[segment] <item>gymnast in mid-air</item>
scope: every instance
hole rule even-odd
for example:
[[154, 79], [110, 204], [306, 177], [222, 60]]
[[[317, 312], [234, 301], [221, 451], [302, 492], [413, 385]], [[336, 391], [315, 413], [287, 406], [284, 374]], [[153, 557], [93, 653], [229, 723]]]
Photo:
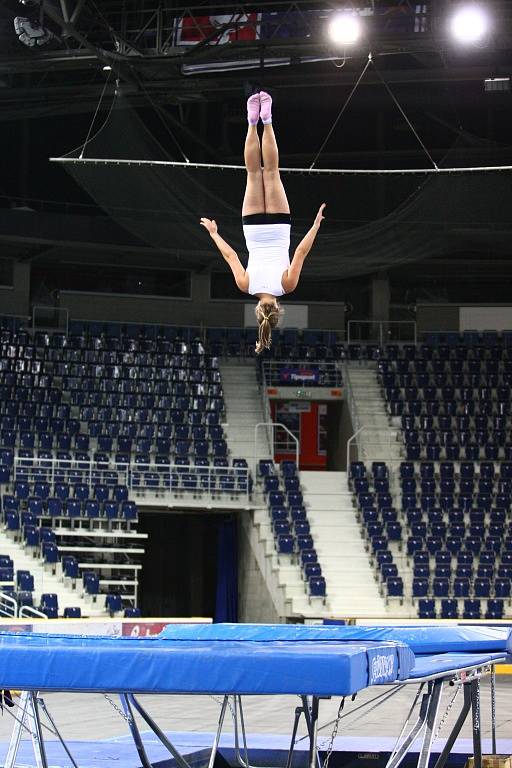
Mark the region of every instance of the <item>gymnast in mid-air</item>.
[[[262, 91], [251, 96], [247, 103], [248, 129], [244, 152], [247, 180], [242, 209], [243, 230], [249, 255], [247, 269], [243, 268], [236, 252], [219, 234], [216, 221], [201, 217], [201, 225], [205, 227], [232, 271], [236, 284], [241, 291], [259, 298], [255, 311], [259, 328], [256, 353], [270, 348], [272, 329], [276, 327], [283, 311], [278, 300], [281, 296], [292, 292], [298, 284], [304, 261], [312, 247], [324, 216], [325, 203], [321, 205], [312, 226], [295, 250], [291, 263], [289, 255], [291, 221], [290, 210], [285, 190], [280, 177], [278, 148], [272, 124], [272, 99], [268, 93]], [[261, 146], [257, 128], [260, 117], [264, 125]]]

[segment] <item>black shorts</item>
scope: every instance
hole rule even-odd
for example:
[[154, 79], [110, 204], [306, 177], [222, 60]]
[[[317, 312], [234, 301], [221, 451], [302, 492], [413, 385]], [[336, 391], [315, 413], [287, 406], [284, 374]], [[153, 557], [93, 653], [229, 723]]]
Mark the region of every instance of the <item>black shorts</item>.
[[259, 213], [246, 216], [242, 216], [242, 221], [243, 225], [282, 224], [291, 224], [291, 214], [287, 213]]

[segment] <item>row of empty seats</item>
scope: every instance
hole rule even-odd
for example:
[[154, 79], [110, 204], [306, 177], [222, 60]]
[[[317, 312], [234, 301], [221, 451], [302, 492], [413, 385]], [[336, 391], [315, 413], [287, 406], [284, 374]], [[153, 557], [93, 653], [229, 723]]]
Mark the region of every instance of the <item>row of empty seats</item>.
[[[510, 497], [499, 493], [500, 484], [510, 483], [512, 464], [433, 462], [402, 462], [394, 473], [382, 462], [374, 462], [367, 468], [363, 462], [352, 462], [349, 472], [349, 484], [354, 494], [359, 517], [376, 570], [376, 575], [388, 597], [405, 597], [404, 574], [400, 572], [392, 551], [396, 547], [395, 554], [403, 552], [410, 561], [412, 574], [410, 598], [414, 600], [451, 598], [455, 599], [499, 601], [510, 600], [512, 572], [512, 516], [510, 512]], [[460, 613], [469, 619], [476, 616], [466, 606]], [[501, 502], [501, 507], [491, 506], [497, 501]], [[487, 493], [479, 493], [478, 488], [486, 489]]]
[[272, 460], [260, 460], [258, 464], [258, 480], [262, 491], [267, 501], [272, 531], [278, 556], [287, 555], [298, 558], [300, 563], [305, 587], [310, 597], [326, 598], [326, 584], [316, 552], [303, 498], [296, 463], [288, 460], [282, 461], [278, 469]]

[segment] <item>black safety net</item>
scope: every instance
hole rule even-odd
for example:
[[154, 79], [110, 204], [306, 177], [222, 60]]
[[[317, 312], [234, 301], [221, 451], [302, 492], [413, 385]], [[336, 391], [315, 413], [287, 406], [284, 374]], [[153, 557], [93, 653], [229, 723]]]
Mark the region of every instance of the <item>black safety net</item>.
[[[305, 273], [312, 278], [338, 278], [358, 275], [446, 254], [470, 252], [496, 255], [508, 253], [512, 226], [512, 172], [495, 170], [469, 173], [411, 175], [404, 174], [348, 175], [282, 174], [292, 213], [292, 246], [297, 243], [310, 226], [320, 202], [327, 202], [326, 217], [313, 252], [305, 266]], [[219, 258], [207, 233], [198, 223], [201, 215], [216, 219], [221, 235], [239, 252], [243, 263], [246, 258], [240, 212], [245, 183], [244, 171], [158, 165], [116, 164], [115, 159], [163, 161], [182, 159], [169, 151], [150, 133], [139, 116], [121, 96], [104, 126], [85, 148], [83, 157], [113, 160], [107, 164], [68, 163], [63, 166], [101, 207], [119, 224], [145, 242], [165, 251], [169, 266], [213, 267]], [[471, 166], [500, 166], [512, 164], [512, 149], [471, 138]], [[443, 160], [442, 167], [467, 165], [467, 151], [462, 144], [453, 148]], [[78, 157], [79, 151], [67, 157]]]

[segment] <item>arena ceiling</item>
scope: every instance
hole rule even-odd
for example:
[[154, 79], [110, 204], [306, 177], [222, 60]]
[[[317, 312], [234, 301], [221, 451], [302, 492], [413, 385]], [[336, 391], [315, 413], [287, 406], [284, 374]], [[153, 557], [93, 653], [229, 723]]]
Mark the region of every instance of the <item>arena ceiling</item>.
[[[205, 3], [195, 6], [147, 0], [5, 0], [0, 3], [0, 137], [4, 147], [15, 147], [14, 153], [4, 152], [1, 192], [5, 208], [23, 203], [38, 211], [38, 199], [80, 204], [91, 202], [60, 169], [51, 169], [47, 161], [50, 154], [61, 155], [84, 140], [97, 109], [100, 123], [112, 103], [116, 88], [137, 108], [162, 142], [170, 130], [189, 156], [200, 161], [239, 162], [244, 121], [243, 102], [246, 94], [260, 85], [272, 91], [276, 101], [283, 140], [282, 157], [288, 165], [302, 165], [310, 160], [345, 101], [371, 52], [378, 69], [434, 153], [441, 156], [462, 140], [469, 165], [474, 151], [482, 158], [482, 141], [509, 144], [511, 91], [485, 92], [484, 80], [512, 75], [512, 3], [488, 2], [496, 20], [491, 35], [482, 46], [458, 47], [446, 34], [446, 18], [454, 3], [444, 0], [421, 3], [404, 0], [364, 0], [354, 3], [364, 14], [366, 33], [360, 45], [344, 52], [332, 46], [324, 32], [329, 14], [347, 4], [335, 2], [260, 2], [256, 4]], [[375, 71], [369, 68], [345, 116], [340, 139], [327, 146], [324, 158], [331, 164], [373, 165], [383, 157], [397, 167], [424, 159]], [[0, 232], [0, 238], [10, 246], [2, 254], [11, 258], [19, 246], [22, 259], [57, 259], [60, 246], [57, 234], [49, 234], [42, 245], [36, 244], [38, 229], [14, 235], [12, 230]], [[118, 246], [138, 259], [149, 251], [145, 244], [122, 238]], [[19, 34], [30, 35], [38, 25], [42, 35], [32, 46], [20, 41]], [[80, 253], [92, 252], [94, 244], [86, 242]], [[15, 18], [28, 19], [28, 24], [15, 27]], [[120, 233], [109, 232], [103, 246]], [[60, 208], [44, 210], [56, 215]]]

